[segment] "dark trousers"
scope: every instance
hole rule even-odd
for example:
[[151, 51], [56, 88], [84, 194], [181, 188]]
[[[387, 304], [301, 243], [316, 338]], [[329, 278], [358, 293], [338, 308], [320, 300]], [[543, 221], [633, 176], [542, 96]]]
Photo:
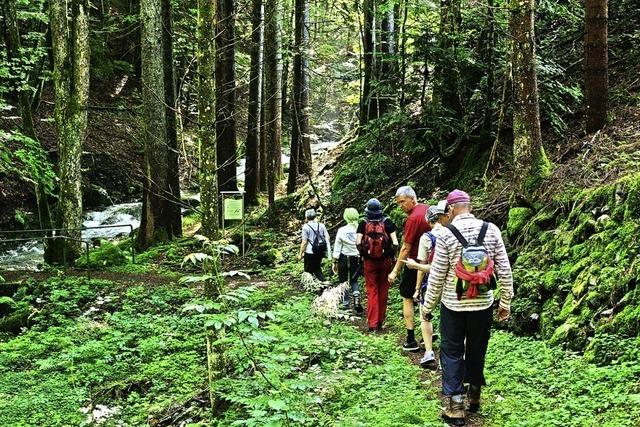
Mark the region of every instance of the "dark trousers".
[[359, 273], [359, 266], [360, 260], [358, 256], [347, 256], [343, 254], [340, 254], [338, 262], [338, 275], [340, 284], [341, 283], [349, 281], [349, 290], [345, 293], [343, 302], [347, 305], [350, 303], [350, 295], [356, 296], [359, 295], [359, 285], [358, 281]]
[[381, 259], [364, 259], [364, 269], [365, 283], [367, 291], [367, 316], [368, 326], [372, 328], [381, 327], [385, 320], [387, 307], [388, 295], [390, 285], [387, 277], [393, 268], [393, 262], [391, 258], [383, 258]]
[[313, 274], [318, 280], [323, 281], [325, 280], [321, 267], [323, 256], [321, 255], [312, 254], [304, 253], [304, 271]]
[[486, 353], [492, 321], [493, 307], [484, 310], [465, 312], [452, 311], [441, 304], [440, 331], [441, 338], [440, 357], [443, 378], [442, 383], [442, 393], [447, 396], [460, 395], [464, 393], [463, 384], [466, 383], [479, 386], [486, 385], [483, 373]]

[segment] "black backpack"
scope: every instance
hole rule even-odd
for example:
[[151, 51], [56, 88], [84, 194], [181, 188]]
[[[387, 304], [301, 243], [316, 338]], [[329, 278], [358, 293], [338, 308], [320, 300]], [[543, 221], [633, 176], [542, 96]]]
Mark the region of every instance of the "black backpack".
[[[314, 255], [320, 255], [324, 257], [327, 251], [327, 245], [323, 235], [320, 239], [320, 224], [318, 224], [317, 230], [314, 230], [315, 234], [314, 239], [312, 243], [312, 251]], [[311, 226], [309, 226], [312, 230]]]

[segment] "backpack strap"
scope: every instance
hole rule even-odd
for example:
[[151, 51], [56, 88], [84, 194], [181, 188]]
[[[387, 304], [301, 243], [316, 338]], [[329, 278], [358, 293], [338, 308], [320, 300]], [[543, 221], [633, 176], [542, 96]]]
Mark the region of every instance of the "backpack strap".
[[469, 244], [466, 239], [465, 239], [457, 228], [451, 224], [450, 223], [447, 227], [461, 244], [464, 248], [468, 248]]
[[484, 238], [485, 238], [489, 223], [483, 221], [477, 240], [477, 242], [476, 242], [478, 246], [482, 246], [483, 244]]

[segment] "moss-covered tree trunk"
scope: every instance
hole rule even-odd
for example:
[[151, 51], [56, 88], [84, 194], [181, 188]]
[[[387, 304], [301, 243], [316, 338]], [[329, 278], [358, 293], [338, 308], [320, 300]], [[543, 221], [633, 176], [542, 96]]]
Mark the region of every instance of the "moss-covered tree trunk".
[[252, 12], [251, 16], [252, 26], [250, 53], [249, 99], [247, 125], [246, 154], [245, 181], [246, 200], [248, 204], [256, 204], [260, 183], [260, 122], [262, 87], [263, 44], [264, 36], [263, 24], [264, 6], [263, 0], [252, 0]]
[[142, 85], [145, 158], [145, 177], [143, 191], [143, 201], [141, 225], [138, 237], [139, 247], [147, 247], [157, 242], [169, 240], [173, 237], [172, 223], [170, 218], [172, 194], [169, 190], [169, 145], [167, 133], [164, 56], [163, 47], [163, 30], [162, 3], [156, 0], [141, 0], [140, 7], [142, 58]]
[[234, 0], [217, 0], [216, 9], [216, 27], [215, 42], [216, 46], [215, 59], [216, 101], [216, 128], [218, 171], [218, 184], [221, 191], [237, 191], [236, 166], [236, 122], [234, 113], [236, 100], [235, 77], [235, 21]]
[[215, 132], [215, 89], [214, 70], [215, 66], [214, 25], [214, 15], [216, 0], [198, 0], [197, 5], [198, 12], [197, 23], [197, 42], [198, 46], [197, 55], [198, 77], [198, 109], [199, 113], [198, 130], [200, 145], [200, 184], [203, 234], [210, 238], [217, 238], [219, 229], [219, 206], [217, 168], [217, 156]]
[[[82, 225], [81, 157], [87, 126], [87, 107], [89, 88], [89, 56], [88, 0], [50, 0], [50, 24], [52, 39], [53, 61], [53, 82], [55, 98], [54, 114], [58, 136], [60, 191], [58, 214], [60, 219], [59, 224], [66, 229], [79, 229]], [[80, 231], [63, 232], [66, 237], [76, 240], [66, 240], [64, 252], [67, 258], [72, 258], [80, 254]]]
[[550, 173], [550, 165], [543, 148], [541, 133], [536, 69], [535, 48], [534, 19], [535, 4], [533, 0], [510, 0], [510, 28], [512, 40], [512, 62], [514, 91], [513, 125], [514, 139], [514, 169], [517, 173], [516, 190], [516, 199], [531, 201], [533, 193]]
[[309, 33], [308, 29], [309, 11], [309, 0], [295, 0], [295, 26], [293, 72], [292, 103], [291, 155], [287, 189], [287, 193], [294, 193], [298, 176], [310, 172], [312, 164], [309, 131], [309, 115], [308, 108], [309, 98], [308, 53]]
[[162, 36], [163, 50], [164, 82], [165, 90], [165, 111], [167, 135], [168, 176], [167, 181], [167, 209], [169, 233], [172, 236], [182, 236], [182, 228], [179, 159], [179, 152], [177, 130], [177, 122], [176, 81], [173, 48], [173, 12], [170, 0], [162, 0], [163, 38]]
[[278, 179], [282, 176], [281, 167], [281, 79], [282, 74], [281, 63], [280, 15], [279, 0], [266, 0], [265, 7], [265, 65], [264, 69], [265, 75], [265, 133], [267, 157], [266, 166], [269, 206], [273, 206], [275, 202], [275, 189]]
[[589, 134], [603, 128], [606, 123], [608, 108], [608, 9], [607, 0], [586, 0], [585, 5], [585, 92], [586, 114], [586, 129]]
[[[21, 43], [15, 7], [15, 2], [12, 0], [1, 0], [0, 5], [4, 19], [4, 37], [8, 63], [11, 75], [18, 75], [19, 71], [14, 68], [21, 60]], [[17, 102], [22, 124], [22, 133], [35, 141], [38, 141], [34, 126], [28, 89], [13, 87], [11, 93]], [[40, 228], [46, 229], [52, 228], [52, 224], [46, 184], [43, 177], [39, 176], [33, 176], [36, 199]], [[45, 240], [45, 261], [48, 262], [54, 258], [50, 252], [53, 246], [49, 240]], [[50, 233], [47, 237], [51, 237]]]

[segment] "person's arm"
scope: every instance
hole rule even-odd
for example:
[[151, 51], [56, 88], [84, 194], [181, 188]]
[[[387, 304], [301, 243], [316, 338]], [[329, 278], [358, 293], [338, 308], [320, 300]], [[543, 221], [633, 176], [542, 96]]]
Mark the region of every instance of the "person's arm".
[[330, 236], [327, 229], [326, 230], [326, 226], [323, 225], [323, 231], [326, 243], [327, 243], [327, 248], [326, 255], [328, 259], [331, 259], [332, 258], [331, 249]]
[[335, 263], [338, 259], [343, 246], [342, 239], [341, 229], [339, 229], [336, 235], [335, 242], [334, 241], [333, 257]]
[[427, 289], [425, 294], [423, 307], [425, 307], [425, 312], [430, 313], [433, 311], [438, 300], [440, 300], [443, 290], [446, 277], [450, 267], [450, 263], [448, 249], [443, 238], [438, 238], [436, 241], [435, 254], [431, 264]]
[[398, 275], [402, 270], [404, 263], [411, 249], [412, 245], [404, 241], [397, 260], [392, 271], [389, 275], [389, 282], [392, 283], [396, 279]]
[[299, 260], [303, 259], [308, 241], [305, 237], [302, 241], [301, 244], [298, 258]]
[[306, 251], [306, 247], [308, 242], [308, 240], [304, 226], [303, 226], [301, 234], [302, 234], [302, 239], [298, 257], [299, 260], [303, 259], [304, 255]]
[[503, 240], [498, 228], [495, 225], [491, 224], [492, 231], [496, 233], [497, 237], [497, 242], [495, 250], [494, 259], [500, 290], [500, 300], [497, 314], [499, 321], [504, 321], [508, 319], [510, 315], [510, 305], [513, 294], [513, 280], [511, 267]]

